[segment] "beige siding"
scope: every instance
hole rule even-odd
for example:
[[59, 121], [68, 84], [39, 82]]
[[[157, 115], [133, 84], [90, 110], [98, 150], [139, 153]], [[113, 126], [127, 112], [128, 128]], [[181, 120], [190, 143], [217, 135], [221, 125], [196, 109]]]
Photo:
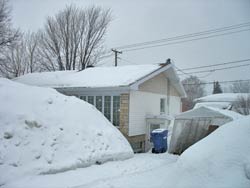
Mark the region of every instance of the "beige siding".
[[177, 92], [175, 88], [171, 85], [170, 86], [170, 96], [176, 96], [180, 97], [179, 93]]
[[[162, 73], [158, 75], [147, 81], [143, 83], [139, 86], [139, 91], [149, 92], [154, 93], [165, 95], [167, 95], [168, 85], [168, 81], [164, 73]], [[170, 84], [169, 88], [170, 90], [170, 96], [180, 96], [179, 94], [173, 86], [173, 85]]]
[[143, 83], [139, 86], [139, 91], [142, 91], [156, 93], [160, 94], [167, 95], [167, 80], [166, 76], [162, 73], [149, 80]]

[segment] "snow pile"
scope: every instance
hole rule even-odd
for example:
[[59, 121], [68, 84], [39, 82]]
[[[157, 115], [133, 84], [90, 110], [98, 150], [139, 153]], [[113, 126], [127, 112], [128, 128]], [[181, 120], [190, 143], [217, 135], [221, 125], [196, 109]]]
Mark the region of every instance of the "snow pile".
[[88, 166], [92, 164], [99, 164], [111, 160], [121, 160], [129, 158], [133, 156], [132, 150], [128, 142], [114, 126], [93, 106], [75, 97], [68, 97], [61, 94], [52, 89], [27, 86], [4, 79], [0, 79], [0, 175], [0, 185], [17, 178], [30, 174], [50, 174]]
[[219, 128], [208, 136], [192, 146], [188, 149], [178, 158], [177, 162], [156, 167], [157, 168], [137, 174], [131, 174], [110, 179], [102, 180], [85, 185], [74, 187], [77, 188], [108, 188], [112, 187], [127, 188], [127, 187], [134, 188], [140, 187], [147, 188], [160, 188], [164, 187], [185, 188], [231, 188], [249, 188], [250, 186], [250, 116], [247, 116], [229, 123]]
[[[173, 187], [250, 187], [250, 137], [250, 116], [249, 116], [224, 125], [208, 136], [192, 146], [182, 154], [171, 173], [175, 177], [165, 177], [170, 180], [169, 185]], [[175, 179], [171, 179], [178, 176], [178, 181]]]
[[84, 70], [80, 71], [61, 71], [51, 72], [35, 73], [27, 74], [14, 80], [16, 81], [30, 85], [42, 86], [53, 87], [57, 88], [58, 87], [106, 87], [127, 86], [135, 82], [139, 79], [161, 68], [161, 65], [128, 65], [130, 66], [107, 67], [100, 67], [88, 68]]

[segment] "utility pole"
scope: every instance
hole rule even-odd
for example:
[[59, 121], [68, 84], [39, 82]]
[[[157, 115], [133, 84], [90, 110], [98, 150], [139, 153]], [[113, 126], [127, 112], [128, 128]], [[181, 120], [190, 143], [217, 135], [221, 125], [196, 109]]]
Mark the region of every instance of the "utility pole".
[[118, 53], [121, 54], [122, 54], [122, 51], [119, 51], [115, 49], [111, 49], [111, 51], [115, 53], [115, 66], [117, 66]]

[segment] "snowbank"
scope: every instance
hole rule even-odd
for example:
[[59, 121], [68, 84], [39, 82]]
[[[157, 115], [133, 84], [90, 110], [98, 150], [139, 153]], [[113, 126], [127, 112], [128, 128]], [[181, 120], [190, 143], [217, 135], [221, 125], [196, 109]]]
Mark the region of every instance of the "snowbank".
[[0, 79], [0, 175], [0, 185], [17, 178], [29, 174], [47, 174], [61, 172], [91, 165], [95, 163], [99, 164], [111, 160], [121, 160], [129, 158], [133, 156], [132, 150], [128, 142], [114, 126], [93, 106], [75, 97], [68, 97], [58, 93], [53, 89], [34, 87], [28, 86], [10, 81], [6, 79]]
[[81, 186], [77, 186], [74, 188], [108, 188], [112, 187], [127, 188], [127, 187], [134, 188], [142, 187], [143, 188], [160, 188], [164, 187], [177, 188], [250, 188], [250, 128], [250, 116], [247, 116], [224, 125], [208, 136], [192, 146], [181, 155], [175, 163], [165, 164], [138, 174], [130, 174], [123, 176], [116, 177], [93, 182], [90, 184], [84, 184]]
[[182, 154], [171, 173], [176, 177], [178, 177], [178, 180], [169, 178], [169, 186], [176, 187], [241, 187], [250, 187], [250, 176], [249, 178], [250, 170], [250, 130], [250, 116], [249, 116], [224, 125], [208, 136], [192, 146]]

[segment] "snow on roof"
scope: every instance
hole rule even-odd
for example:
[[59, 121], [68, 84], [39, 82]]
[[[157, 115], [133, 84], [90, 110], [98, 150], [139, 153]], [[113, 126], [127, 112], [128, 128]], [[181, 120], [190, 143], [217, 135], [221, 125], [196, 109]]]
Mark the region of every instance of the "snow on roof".
[[112, 67], [100, 67], [88, 68], [84, 70], [80, 71], [63, 71], [47, 72], [27, 74], [16, 79], [15, 81], [23, 83], [30, 85], [42, 86], [53, 87], [57, 88], [58, 87], [108, 87], [127, 86], [135, 82], [145, 76], [161, 68], [161, 65], [154, 65], [135, 65]]
[[246, 97], [250, 94], [244, 93], [221, 93], [219, 94], [214, 94], [199, 98], [194, 100], [196, 102], [233, 102], [239, 98], [237, 97]]
[[231, 102], [199, 102], [195, 104], [194, 109], [197, 108], [202, 107], [200, 106], [205, 106], [217, 108], [222, 109], [227, 109], [232, 105]]
[[201, 107], [189, 110], [190, 111], [187, 111], [175, 116], [176, 119], [184, 119], [201, 118], [207, 118], [212, 117], [210, 118], [221, 117], [226, 116], [232, 119], [233, 120], [237, 119], [242, 117], [243, 116], [235, 112], [227, 110], [224, 110], [216, 108], [205, 106], [201, 106]]

